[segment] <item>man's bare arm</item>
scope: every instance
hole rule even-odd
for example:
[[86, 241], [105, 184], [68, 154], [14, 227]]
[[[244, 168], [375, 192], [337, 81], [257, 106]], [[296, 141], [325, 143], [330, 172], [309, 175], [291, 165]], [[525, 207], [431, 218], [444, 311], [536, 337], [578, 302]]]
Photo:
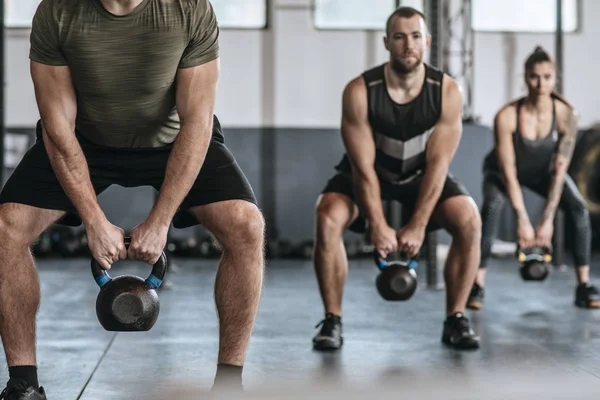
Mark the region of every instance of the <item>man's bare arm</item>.
[[44, 144], [54, 171], [64, 191], [74, 205], [86, 226], [101, 218], [105, 218], [104, 214], [97, 201], [96, 194], [90, 179], [88, 165], [80, 145], [75, 135], [75, 125], [77, 110], [76, 94], [72, 83], [70, 71], [67, 66], [50, 66], [31, 61], [30, 68], [35, 91], [36, 99], [42, 121]]
[[167, 164], [165, 178], [157, 200], [148, 218], [160, 225], [168, 225], [195, 181], [205, 159], [212, 135], [214, 107], [219, 73], [219, 58], [199, 66], [179, 70], [177, 76], [177, 107], [181, 122], [181, 129], [176, 139]]
[[578, 125], [578, 116], [575, 110], [569, 108], [564, 120], [564, 126], [560, 135], [557, 154], [555, 156], [548, 196], [544, 210], [541, 218], [540, 225], [545, 222], [553, 221], [562, 194], [564, 183], [564, 178], [571, 161], [575, 145]]
[[511, 109], [505, 108], [499, 112], [495, 118], [494, 125], [494, 134], [497, 160], [505, 182], [507, 193], [517, 219], [518, 223], [530, 223], [529, 217], [526, 209], [520, 184], [517, 177], [516, 158], [513, 143], [513, 133], [516, 127], [512, 125], [516, 118]]
[[368, 111], [366, 87], [363, 78], [356, 78], [348, 84], [344, 91], [342, 102], [342, 115], [341, 132], [346, 151], [352, 165], [353, 177], [356, 184], [360, 203], [370, 224], [374, 226], [381, 226], [387, 223], [383, 211], [381, 199], [379, 182], [374, 168], [375, 160], [375, 145], [371, 129], [368, 120]]
[[444, 82], [441, 118], [433, 129], [431, 136], [428, 141], [426, 153], [426, 169], [419, 190], [419, 194], [414, 213], [411, 219], [411, 225], [425, 229], [428, 223], [441, 194], [448, 172], [450, 164], [458, 147], [462, 134], [462, 95], [457, 83], [447, 77]]

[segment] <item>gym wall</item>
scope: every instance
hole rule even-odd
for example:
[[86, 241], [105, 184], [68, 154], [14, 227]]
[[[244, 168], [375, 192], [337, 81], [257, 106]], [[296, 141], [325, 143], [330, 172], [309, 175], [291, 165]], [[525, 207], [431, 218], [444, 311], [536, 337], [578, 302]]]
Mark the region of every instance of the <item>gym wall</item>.
[[[310, 8], [311, 0], [271, 0], [270, 27], [266, 30], [221, 30], [221, 76], [216, 110], [226, 127], [247, 127], [337, 128], [339, 124], [341, 91], [345, 83], [365, 69], [387, 59], [382, 39], [383, 32], [339, 31], [319, 31], [314, 28]], [[480, 123], [490, 125], [498, 108], [509, 99], [524, 93], [522, 70], [525, 57], [539, 44], [554, 51], [554, 34], [539, 34], [475, 33], [474, 66], [475, 70], [474, 93], [474, 113], [481, 118]], [[581, 0], [581, 32], [565, 34], [563, 80], [566, 94], [582, 112], [582, 127], [587, 127], [598, 120], [596, 106], [600, 101], [600, 90], [589, 90], [596, 82], [596, 65], [600, 63], [600, 52], [595, 51], [600, 29], [594, 18], [600, 14], [600, 3], [596, 0]], [[37, 114], [28, 66], [29, 34], [28, 30], [8, 30], [6, 43], [6, 122], [8, 126], [33, 127]]]
[[[310, 0], [271, 0], [270, 27], [266, 30], [221, 30], [221, 75], [216, 111], [225, 128], [226, 140], [254, 187], [258, 199], [278, 236], [298, 241], [312, 237], [313, 213], [316, 198], [342, 152], [342, 144], [338, 133], [341, 91], [347, 81], [365, 69], [384, 61], [387, 55], [382, 42], [383, 32], [337, 31], [318, 31], [313, 28]], [[462, 143], [451, 169], [465, 184], [480, 205], [481, 161], [493, 142], [489, 126], [497, 109], [505, 102], [523, 93], [522, 65], [527, 54], [539, 43], [552, 51], [554, 38], [553, 34], [523, 34], [475, 33], [475, 55], [474, 110], [482, 125], [466, 125]], [[592, 51], [600, 29], [592, 17], [600, 13], [600, 1], [582, 0], [581, 32], [565, 35], [564, 74], [565, 93], [582, 111], [582, 127], [596, 122], [596, 104], [600, 99], [600, 91], [590, 90], [595, 74], [595, 64], [600, 61], [600, 55]], [[33, 128], [38, 117], [28, 66], [29, 30], [8, 30], [6, 41], [6, 121], [9, 131]], [[113, 187], [99, 198], [110, 219], [129, 230], [144, 218], [152, 203], [153, 193], [151, 188], [128, 189]], [[500, 231], [500, 238], [512, 239], [512, 214], [508, 211]], [[527, 192], [527, 205], [535, 215], [543, 203]], [[441, 242], [448, 241], [447, 235], [441, 234]]]

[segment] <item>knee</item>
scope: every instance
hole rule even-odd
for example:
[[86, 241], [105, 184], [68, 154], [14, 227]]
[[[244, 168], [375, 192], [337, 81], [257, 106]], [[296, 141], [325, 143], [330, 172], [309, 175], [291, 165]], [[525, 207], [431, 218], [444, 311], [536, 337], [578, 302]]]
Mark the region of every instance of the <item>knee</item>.
[[460, 239], [470, 244], [475, 244], [478, 246], [481, 239], [481, 234], [482, 224], [480, 214], [475, 207], [469, 207], [468, 211], [466, 210], [461, 214], [452, 230], [451, 235], [456, 239]]
[[341, 212], [337, 211], [335, 206], [329, 203], [322, 203], [317, 206], [316, 215], [317, 241], [324, 241], [329, 239], [333, 240], [341, 237], [343, 233], [346, 222], [341, 214]]
[[13, 212], [7, 204], [2, 204], [0, 207], [0, 240], [5, 247], [24, 246], [29, 246], [36, 238], [31, 236], [30, 232], [26, 229], [23, 229], [24, 221], [20, 221], [18, 214]]
[[231, 233], [222, 244], [225, 249], [252, 248], [262, 248], [264, 243], [265, 227], [265, 222], [261, 212], [254, 204], [249, 204], [242, 207], [236, 208], [232, 216], [231, 225], [227, 231]]

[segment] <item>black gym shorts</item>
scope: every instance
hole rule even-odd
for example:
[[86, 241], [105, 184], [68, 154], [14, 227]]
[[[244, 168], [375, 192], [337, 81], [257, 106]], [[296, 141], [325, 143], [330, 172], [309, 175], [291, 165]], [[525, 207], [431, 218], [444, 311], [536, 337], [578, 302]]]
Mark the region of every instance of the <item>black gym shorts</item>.
[[[97, 195], [113, 184], [128, 187], [151, 186], [159, 191], [164, 180], [167, 163], [173, 145], [156, 148], [140, 148], [128, 149], [107, 147], [94, 144], [77, 134], [77, 138], [83, 151], [89, 167], [91, 181]], [[186, 228], [200, 223], [186, 210], [192, 207], [228, 200], [244, 200], [256, 204], [255, 197], [251, 186], [231, 153], [221, 140], [220, 126], [215, 118], [213, 137], [209, 146], [204, 163], [196, 180], [180, 207], [173, 220], [173, 226], [177, 228]], [[0, 203], [20, 203], [40, 208], [65, 211], [68, 213], [57, 223], [76, 227], [82, 223], [72, 203], [64, 192], [52, 168], [43, 142], [41, 123], [38, 122], [36, 130], [36, 142], [26, 153], [4, 186], [0, 195]]]
[[[407, 208], [408, 215], [412, 215], [417, 202], [421, 182], [424, 175], [419, 175], [402, 184], [393, 184], [380, 180], [381, 196], [382, 200], [399, 202], [402, 206]], [[358, 197], [352, 175], [343, 172], [335, 175], [328, 181], [322, 193], [338, 193], [348, 196], [356, 205]], [[466, 188], [452, 175], [448, 174], [437, 204], [439, 204], [451, 197], [463, 195], [470, 196]], [[361, 211], [357, 219], [350, 225], [349, 229], [354, 232], [359, 233], [366, 233], [367, 223], [363, 212]], [[427, 227], [427, 231], [433, 231], [442, 228], [437, 224], [431, 221]]]

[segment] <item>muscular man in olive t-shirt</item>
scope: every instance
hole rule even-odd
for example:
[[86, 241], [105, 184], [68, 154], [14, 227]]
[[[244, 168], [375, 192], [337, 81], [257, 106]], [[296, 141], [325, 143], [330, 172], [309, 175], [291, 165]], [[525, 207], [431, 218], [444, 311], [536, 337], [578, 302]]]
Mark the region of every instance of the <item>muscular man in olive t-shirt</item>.
[[[238, 384], [261, 293], [263, 266], [263, 219], [248, 181], [224, 143], [219, 122], [213, 112], [219, 71], [218, 28], [216, 16], [208, 0], [43, 0], [34, 16], [31, 34], [31, 73], [41, 120], [37, 123], [37, 141], [28, 151], [0, 193], [0, 240], [4, 244], [0, 267], [0, 332], [9, 368], [10, 379], [4, 394], [9, 399], [46, 399], [44, 389], [39, 386], [36, 369], [35, 320], [40, 295], [34, 262], [29, 249], [34, 240], [54, 222], [76, 226], [84, 223], [91, 254], [105, 270], [113, 263], [128, 258], [155, 264], [164, 249], [170, 224], [182, 229], [202, 222], [222, 244], [223, 252], [215, 285], [215, 296], [219, 319], [219, 351], [217, 377], [233, 378]], [[131, 245], [126, 249], [123, 230], [109, 222], [98, 204], [97, 195], [114, 183], [124, 187], [153, 186], [160, 193], [147, 218], [131, 231]]]

